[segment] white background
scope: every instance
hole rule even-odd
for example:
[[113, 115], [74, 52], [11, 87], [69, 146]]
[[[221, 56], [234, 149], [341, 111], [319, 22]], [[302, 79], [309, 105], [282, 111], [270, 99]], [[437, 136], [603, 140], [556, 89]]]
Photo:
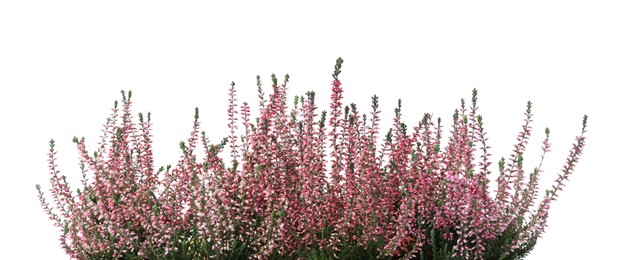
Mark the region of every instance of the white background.
[[215, 142], [226, 135], [227, 90], [231, 81], [236, 81], [240, 101], [256, 104], [255, 75], [261, 75], [268, 93], [271, 73], [291, 75], [289, 95], [301, 95], [315, 89], [319, 106], [327, 109], [334, 62], [340, 55], [345, 61], [341, 76], [345, 89], [345, 103], [356, 102], [363, 113], [370, 109], [370, 95], [379, 94], [386, 129], [398, 97], [403, 99], [404, 120], [414, 127], [424, 112], [443, 117], [448, 125], [461, 97], [469, 100], [472, 88], [478, 88], [480, 112], [484, 115], [495, 162], [511, 150], [522, 121], [526, 102], [532, 99], [535, 116], [533, 135], [524, 164], [529, 171], [538, 164], [543, 129], [548, 126], [552, 131], [553, 152], [546, 157], [541, 189], [549, 188], [559, 171], [575, 136], [579, 133], [583, 114], [590, 115], [588, 138], [583, 158], [559, 199], [552, 206], [547, 231], [528, 259], [617, 259], [625, 257], [626, 216], [626, 156], [625, 89], [628, 83], [628, 8], [619, 1], [445, 1], [430, 3], [388, 2], [384, 5], [367, 1], [344, 2], [336, 1], [301, 4], [269, 1], [258, 3], [229, 1], [228, 5], [198, 2], [132, 1], [4, 1], [0, 2], [0, 238], [0, 259], [67, 259], [57, 242], [58, 235], [36, 199], [35, 183], [49, 189], [47, 162], [48, 140], [56, 139], [60, 169], [75, 185], [80, 177], [76, 150], [71, 140], [73, 136], [86, 137], [90, 151], [94, 149], [104, 122], [122, 89], [133, 91], [134, 112], [153, 112], [156, 165], [175, 163], [179, 157], [178, 141], [186, 139], [192, 124], [194, 107], [199, 107], [202, 127]]

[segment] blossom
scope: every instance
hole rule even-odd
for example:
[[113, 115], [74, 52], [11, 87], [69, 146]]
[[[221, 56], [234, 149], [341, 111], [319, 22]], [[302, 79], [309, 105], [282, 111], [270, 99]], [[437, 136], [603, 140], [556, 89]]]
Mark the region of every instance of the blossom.
[[281, 82], [272, 74], [272, 92], [266, 97], [258, 75], [259, 115], [252, 115], [248, 103], [238, 104], [235, 83], [230, 84], [227, 113], [229, 133], [226, 138], [211, 141], [202, 130], [197, 107], [188, 139], [180, 143], [181, 156], [176, 164], [158, 168], [153, 165], [151, 113], [132, 115], [131, 92], [123, 92], [121, 105], [116, 101], [95, 152], [88, 152], [84, 138], [75, 138], [82, 175], [81, 186], [74, 193], [56, 165], [55, 141], [50, 141], [49, 157], [52, 207], [46, 200], [40, 185], [36, 185], [42, 207], [61, 232], [59, 245], [74, 259], [111, 258], [230, 258], [245, 257], [265, 259], [275, 256], [291, 256], [297, 258], [319, 253], [340, 258], [349, 253], [369, 252], [369, 257], [384, 256], [412, 258], [421, 255], [429, 259], [455, 255], [467, 259], [491, 259], [506, 255], [514, 258], [528, 253], [545, 230], [550, 206], [573, 173], [584, 147], [587, 117], [583, 118], [583, 126], [555, 183], [536, 206], [543, 159], [551, 147], [548, 128], [542, 146], [541, 163], [528, 174], [523, 167], [523, 155], [532, 134], [532, 103], [528, 102], [523, 123], [510, 156], [498, 161], [497, 191], [493, 197], [488, 189], [491, 168], [489, 138], [477, 105], [477, 90], [473, 90], [470, 105], [463, 100], [453, 115], [449, 139], [444, 142], [442, 120], [426, 113], [414, 128], [402, 121], [401, 99], [397, 104], [392, 127], [380, 142], [380, 110], [377, 96], [373, 96], [371, 110], [368, 114], [360, 112], [355, 104], [343, 105], [343, 88], [339, 77], [343, 60], [339, 58], [334, 69], [329, 110], [318, 111], [313, 91], [288, 102], [289, 75]]

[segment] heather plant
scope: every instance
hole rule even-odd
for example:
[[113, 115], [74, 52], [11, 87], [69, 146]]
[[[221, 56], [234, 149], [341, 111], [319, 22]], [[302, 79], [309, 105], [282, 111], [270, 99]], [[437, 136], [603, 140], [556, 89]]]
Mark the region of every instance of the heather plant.
[[79, 163], [82, 174], [81, 187], [74, 192], [56, 165], [55, 142], [51, 140], [49, 154], [51, 207], [38, 184], [39, 198], [43, 208], [61, 232], [59, 239], [62, 248], [74, 259], [336, 259], [520, 259], [530, 252], [546, 228], [549, 208], [573, 172], [584, 147], [587, 118], [554, 185], [537, 202], [542, 162], [550, 148], [549, 129], [545, 129], [541, 160], [538, 166], [527, 174], [523, 167], [523, 156], [532, 132], [532, 104], [528, 101], [523, 125], [510, 156], [498, 161], [497, 190], [489, 190], [489, 175], [493, 172], [488, 137], [477, 104], [477, 90], [473, 90], [470, 105], [463, 99], [453, 115], [449, 139], [444, 143], [442, 120], [426, 113], [412, 129], [401, 120], [401, 99], [396, 107], [392, 128], [381, 133], [378, 97], [373, 95], [371, 110], [362, 114], [354, 104], [344, 106], [342, 85], [339, 76], [343, 60], [339, 58], [334, 69], [329, 111], [319, 111], [313, 91], [297, 97], [290, 104], [287, 93], [289, 76], [282, 83], [272, 74], [272, 93], [264, 94], [259, 75], [257, 79], [259, 102], [258, 116], [253, 120], [249, 104], [237, 102], [235, 84], [229, 89], [228, 122], [229, 134], [223, 139], [211, 140], [201, 131], [197, 107], [189, 139], [180, 143], [181, 157], [175, 165], [155, 168], [152, 154], [151, 115], [138, 114], [137, 120], [131, 112], [131, 92], [123, 92], [121, 105], [116, 101], [95, 152], [88, 152], [83, 138], [73, 138], [79, 152]]

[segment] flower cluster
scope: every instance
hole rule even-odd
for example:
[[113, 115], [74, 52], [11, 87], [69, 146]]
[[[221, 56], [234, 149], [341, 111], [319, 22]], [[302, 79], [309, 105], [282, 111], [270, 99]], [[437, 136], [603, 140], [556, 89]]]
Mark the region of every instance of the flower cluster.
[[[82, 174], [82, 187], [74, 192], [58, 170], [54, 140], [50, 141], [51, 207], [38, 184], [39, 198], [43, 208], [61, 231], [60, 242], [64, 250], [74, 259], [179, 259], [300, 258], [305, 259], [370, 257], [416, 259], [516, 259], [526, 255], [534, 246], [547, 224], [549, 206], [574, 170], [585, 144], [586, 116], [581, 131], [556, 182], [536, 205], [541, 164], [527, 175], [523, 168], [523, 156], [532, 132], [532, 103], [528, 103], [523, 126], [510, 157], [498, 161], [497, 191], [489, 191], [489, 177], [491, 173], [490, 148], [482, 117], [478, 112], [477, 91], [473, 90], [470, 106], [463, 99], [460, 108], [455, 111], [450, 136], [445, 144], [441, 119], [426, 113], [413, 129], [401, 121], [401, 99], [396, 109], [392, 128], [384, 133], [380, 132], [380, 113], [377, 96], [372, 97], [372, 110], [362, 114], [354, 104], [343, 106], [343, 89], [339, 76], [343, 60], [339, 58], [334, 69], [329, 113], [319, 110], [315, 103], [315, 92], [309, 92], [290, 103], [287, 94], [288, 75], [281, 84], [272, 74], [272, 94], [264, 94], [258, 75], [259, 116], [253, 120], [248, 103], [237, 104], [235, 84], [231, 84], [229, 93], [228, 120], [229, 134], [225, 139], [212, 141], [201, 131], [197, 107], [190, 137], [180, 143], [182, 155], [176, 165], [156, 169], [153, 162], [150, 112], [146, 117], [140, 113], [137, 122], [131, 111], [131, 92], [122, 92], [122, 104], [115, 103], [111, 116], [106, 121], [101, 139], [95, 152], [88, 153], [84, 139], [75, 138]], [[550, 150], [549, 129], [545, 129], [541, 161]], [[227, 159], [220, 155], [227, 151]]]

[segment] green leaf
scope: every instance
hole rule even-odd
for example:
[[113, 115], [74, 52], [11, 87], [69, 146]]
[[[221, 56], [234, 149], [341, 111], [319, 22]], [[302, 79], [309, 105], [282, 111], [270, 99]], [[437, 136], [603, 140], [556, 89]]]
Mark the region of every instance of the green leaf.
[[64, 237], [68, 232], [68, 223], [66, 222], [63, 227], [63, 231]]
[[89, 198], [94, 204], [97, 204], [97, 197], [92, 194], [91, 195], [90, 193]]
[[121, 195], [119, 194], [115, 194], [114, 197], [116, 205], [118, 205], [121, 201]]

